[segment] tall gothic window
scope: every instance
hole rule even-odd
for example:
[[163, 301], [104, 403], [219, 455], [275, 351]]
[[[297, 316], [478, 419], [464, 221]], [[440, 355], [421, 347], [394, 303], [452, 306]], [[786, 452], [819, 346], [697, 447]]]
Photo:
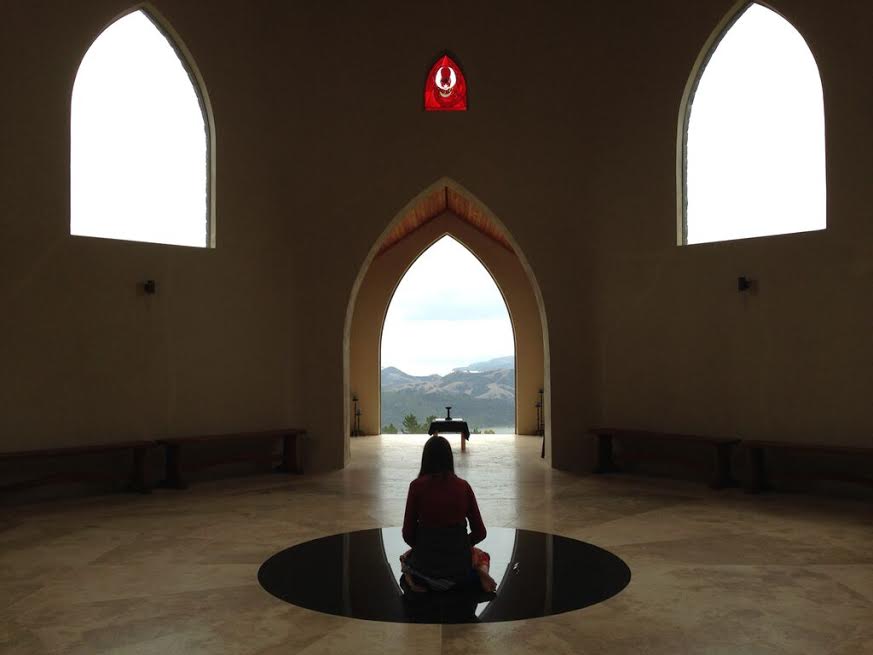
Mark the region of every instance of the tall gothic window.
[[826, 184], [824, 111], [822, 87], [816, 63], [804, 39], [791, 24], [774, 11], [754, 3], [743, 9], [719, 36], [709, 50], [691, 92], [686, 117], [682, 166], [684, 199], [682, 242], [689, 244], [825, 229], [826, 223]]
[[139, 9], [117, 20], [102, 32], [87, 51], [79, 67], [72, 94], [71, 131], [71, 234], [76, 235], [203, 247], [211, 244], [210, 132], [201, 93], [180, 50], [146, 12]]

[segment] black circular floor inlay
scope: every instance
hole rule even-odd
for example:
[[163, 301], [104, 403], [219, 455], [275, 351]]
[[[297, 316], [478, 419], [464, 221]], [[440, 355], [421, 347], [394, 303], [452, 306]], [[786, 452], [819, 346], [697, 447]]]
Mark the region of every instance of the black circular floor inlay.
[[489, 528], [487, 538], [479, 547], [491, 554], [491, 574], [498, 584], [497, 594], [487, 594], [477, 589], [419, 594], [402, 589], [399, 556], [407, 550], [399, 528], [382, 528], [338, 534], [303, 543], [276, 553], [262, 565], [258, 573], [259, 583], [271, 594], [289, 603], [320, 612], [360, 619], [395, 622], [432, 623], [500, 622], [552, 615], [582, 608], [601, 602], [617, 594], [627, 586], [631, 577], [630, 569], [619, 557], [594, 545], [561, 536], [524, 530]]

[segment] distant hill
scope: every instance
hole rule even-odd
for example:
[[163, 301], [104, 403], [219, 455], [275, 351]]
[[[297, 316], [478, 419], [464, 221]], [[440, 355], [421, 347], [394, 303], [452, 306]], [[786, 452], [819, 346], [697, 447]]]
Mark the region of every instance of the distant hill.
[[446, 375], [412, 376], [395, 367], [387, 367], [381, 370], [382, 398], [382, 425], [393, 423], [398, 428], [407, 414], [414, 413], [421, 422], [429, 415], [444, 416], [446, 405], [452, 406], [452, 415], [466, 419], [471, 428], [480, 428], [492, 426], [513, 426], [515, 419], [515, 389], [514, 358], [510, 356], [482, 362], [477, 362], [454, 370]]
[[485, 361], [475, 362], [467, 366], [454, 369], [454, 371], [487, 371], [505, 369], [514, 369], [514, 356], [506, 356]]

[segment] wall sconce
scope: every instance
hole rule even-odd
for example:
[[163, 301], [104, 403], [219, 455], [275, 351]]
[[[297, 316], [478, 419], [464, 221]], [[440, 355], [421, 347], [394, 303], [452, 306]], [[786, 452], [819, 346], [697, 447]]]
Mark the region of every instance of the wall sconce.
[[745, 276], [741, 276], [737, 278], [737, 289], [739, 293], [750, 291], [754, 285], [755, 281]]

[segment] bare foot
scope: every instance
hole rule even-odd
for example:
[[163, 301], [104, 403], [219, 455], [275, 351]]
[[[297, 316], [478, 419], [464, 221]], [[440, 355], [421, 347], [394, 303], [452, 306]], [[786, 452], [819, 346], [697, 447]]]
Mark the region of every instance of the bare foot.
[[496, 581], [492, 578], [488, 572], [481, 569], [477, 569], [477, 571], [480, 581], [483, 590], [489, 593], [492, 593], [496, 591], [497, 585]]
[[407, 584], [412, 591], [418, 593], [423, 593], [427, 591], [426, 588], [416, 583], [412, 577], [409, 573], [405, 573], [404, 578]]

